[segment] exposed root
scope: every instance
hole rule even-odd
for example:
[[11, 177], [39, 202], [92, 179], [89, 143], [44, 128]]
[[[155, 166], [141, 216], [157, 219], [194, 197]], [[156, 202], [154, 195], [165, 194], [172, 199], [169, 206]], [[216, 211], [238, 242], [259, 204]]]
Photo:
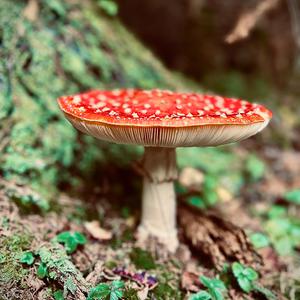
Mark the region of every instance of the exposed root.
[[259, 254], [254, 249], [252, 245], [249, 241], [243, 229], [240, 228], [230, 222], [212, 214], [205, 214], [200, 211], [195, 212], [185, 206], [181, 206], [178, 213], [179, 217], [179, 222], [183, 229], [185, 236], [196, 250], [208, 257], [216, 268], [221, 269], [226, 262], [238, 261], [244, 264], [256, 267], [262, 264], [262, 260]]

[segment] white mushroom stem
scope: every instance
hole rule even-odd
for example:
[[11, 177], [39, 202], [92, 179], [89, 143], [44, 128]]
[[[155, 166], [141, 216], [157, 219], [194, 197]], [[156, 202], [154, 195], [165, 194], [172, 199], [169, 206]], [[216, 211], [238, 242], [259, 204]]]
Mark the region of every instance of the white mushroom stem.
[[178, 242], [176, 224], [176, 200], [173, 181], [177, 179], [176, 154], [175, 148], [149, 147], [145, 147], [145, 151], [143, 161], [143, 168], [145, 173], [142, 200], [142, 216], [141, 223], [138, 230], [138, 241], [142, 244], [151, 236], [157, 238], [159, 242], [165, 245], [170, 252], [174, 252], [178, 246]]

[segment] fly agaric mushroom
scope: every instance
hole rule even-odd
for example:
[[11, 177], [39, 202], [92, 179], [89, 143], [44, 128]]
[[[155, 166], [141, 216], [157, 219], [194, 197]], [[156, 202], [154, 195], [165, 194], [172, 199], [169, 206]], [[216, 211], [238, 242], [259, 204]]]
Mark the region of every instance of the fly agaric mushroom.
[[72, 96], [62, 97], [58, 100], [60, 107], [69, 121], [78, 129], [83, 132], [99, 139], [115, 143], [143, 145], [145, 149], [143, 160], [144, 177], [142, 201], [142, 214], [141, 223], [138, 229], [138, 238], [142, 243], [150, 236], [154, 236], [171, 251], [175, 251], [178, 245], [176, 222], [176, 200], [173, 182], [177, 179], [176, 156], [175, 147], [214, 146], [239, 141], [252, 136], [266, 127], [272, 115], [270, 111], [258, 104], [252, 104], [244, 100], [192, 93], [179, 93], [163, 90], [152, 90], [148, 91], [131, 89], [104, 91], [96, 90]]

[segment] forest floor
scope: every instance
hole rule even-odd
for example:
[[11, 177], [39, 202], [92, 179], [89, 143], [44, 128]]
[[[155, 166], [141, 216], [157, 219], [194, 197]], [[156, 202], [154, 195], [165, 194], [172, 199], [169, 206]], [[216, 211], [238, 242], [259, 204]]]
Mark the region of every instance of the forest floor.
[[[134, 234], [139, 218], [138, 209], [119, 200], [111, 201], [94, 191], [83, 196], [85, 202], [65, 194], [58, 197], [56, 205], [51, 211], [45, 214], [37, 212], [34, 207], [18, 203], [0, 189], [0, 218], [1, 222], [0, 237], [1, 242], [0, 255], [1, 272], [0, 277], [0, 299], [65, 299], [85, 299], [89, 293], [91, 299], [103, 299], [93, 298], [91, 288], [100, 283], [107, 283], [106, 287], [119, 282], [121, 294], [126, 299], [181, 299], [208, 287], [198, 279], [203, 275], [210, 278], [217, 277], [225, 282], [228, 288], [226, 294], [229, 299], [300, 299], [300, 257], [298, 252], [300, 236], [299, 217], [299, 192], [296, 188], [300, 186], [300, 154], [295, 151], [264, 147], [259, 155], [269, 166], [262, 179], [244, 186], [238, 198], [232, 197], [225, 191], [219, 193], [220, 201], [213, 208], [202, 210], [192, 205], [193, 209], [180, 204], [178, 216], [180, 226], [179, 233], [181, 244], [177, 252], [172, 256], [156, 245], [156, 241], [150, 241], [147, 250], [143, 250], [135, 243]], [[250, 292], [244, 292], [233, 273], [231, 264], [235, 261], [250, 266], [261, 274], [256, 289], [252, 288]], [[22, 192], [22, 187], [1, 180], [1, 186], [11, 186], [11, 190]], [[81, 233], [77, 239], [71, 234], [75, 232]], [[179, 200], [183, 203], [187, 196], [182, 195]], [[253, 141], [245, 145], [251, 150]], [[251, 238], [252, 245], [244, 234]], [[244, 150], [238, 146], [238, 151]]]

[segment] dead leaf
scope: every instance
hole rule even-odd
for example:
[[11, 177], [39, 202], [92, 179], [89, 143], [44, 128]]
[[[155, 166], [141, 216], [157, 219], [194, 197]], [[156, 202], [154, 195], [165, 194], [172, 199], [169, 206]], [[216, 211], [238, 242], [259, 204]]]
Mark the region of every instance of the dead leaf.
[[191, 190], [200, 191], [204, 180], [204, 174], [200, 171], [194, 168], [189, 167], [185, 167], [180, 173], [179, 178], [179, 183], [184, 187]]
[[139, 291], [137, 293], [139, 300], [146, 300], [148, 296], [148, 293], [149, 289], [146, 285], [146, 287]]
[[103, 274], [104, 265], [102, 261], [97, 261], [97, 263], [96, 263], [93, 271], [87, 275], [86, 280], [89, 284], [94, 285], [95, 285], [99, 282], [102, 272]]
[[201, 286], [199, 279], [199, 275], [195, 273], [186, 271], [185, 270], [182, 274], [181, 279], [181, 288], [187, 291], [194, 292], [200, 291], [199, 290]]
[[261, 256], [263, 260], [263, 272], [278, 272], [283, 269], [284, 265], [280, 260], [274, 249], [271, 247], [263, 247], [265, 248], [258, 249], [258, 251]]
[[84, 224], [85, 229], [89, 232], [89, 233], [92, 237], [98, 240], [108, 240], [112, 239], [112, 232], [105, 229], [101, 228], [99, 222], [95, 220], [96, 221], [86, 222]]
[[220, 201], [225, 202], [231, 201], [233, 198], [232, 194], [226, 189], [222, 187], [218, 187], [217, 189], [217, 193], [220, 200]]
[[31, 273], [30, 272], [27, 279], [26, 277], [26, 285], [27, 283], [28, 287], [30, 287], [34, 289], [34, 291], [38, 291], [42, 289], [45, 285], [44, 281], [41, 280], [35, 276]]
[[126, 220], [126, 225], [131, 228], [133, 228], [135, 226], [136, 222], [137, 221], [135, 216], [130, 216], [132, 217], [128, 217]]
[[183, 244], [180, 244], [176, 252], [176, 256], [179, 261], [184, 264], [190, 261], [191, 259], [191, 252], [188, 246]]

